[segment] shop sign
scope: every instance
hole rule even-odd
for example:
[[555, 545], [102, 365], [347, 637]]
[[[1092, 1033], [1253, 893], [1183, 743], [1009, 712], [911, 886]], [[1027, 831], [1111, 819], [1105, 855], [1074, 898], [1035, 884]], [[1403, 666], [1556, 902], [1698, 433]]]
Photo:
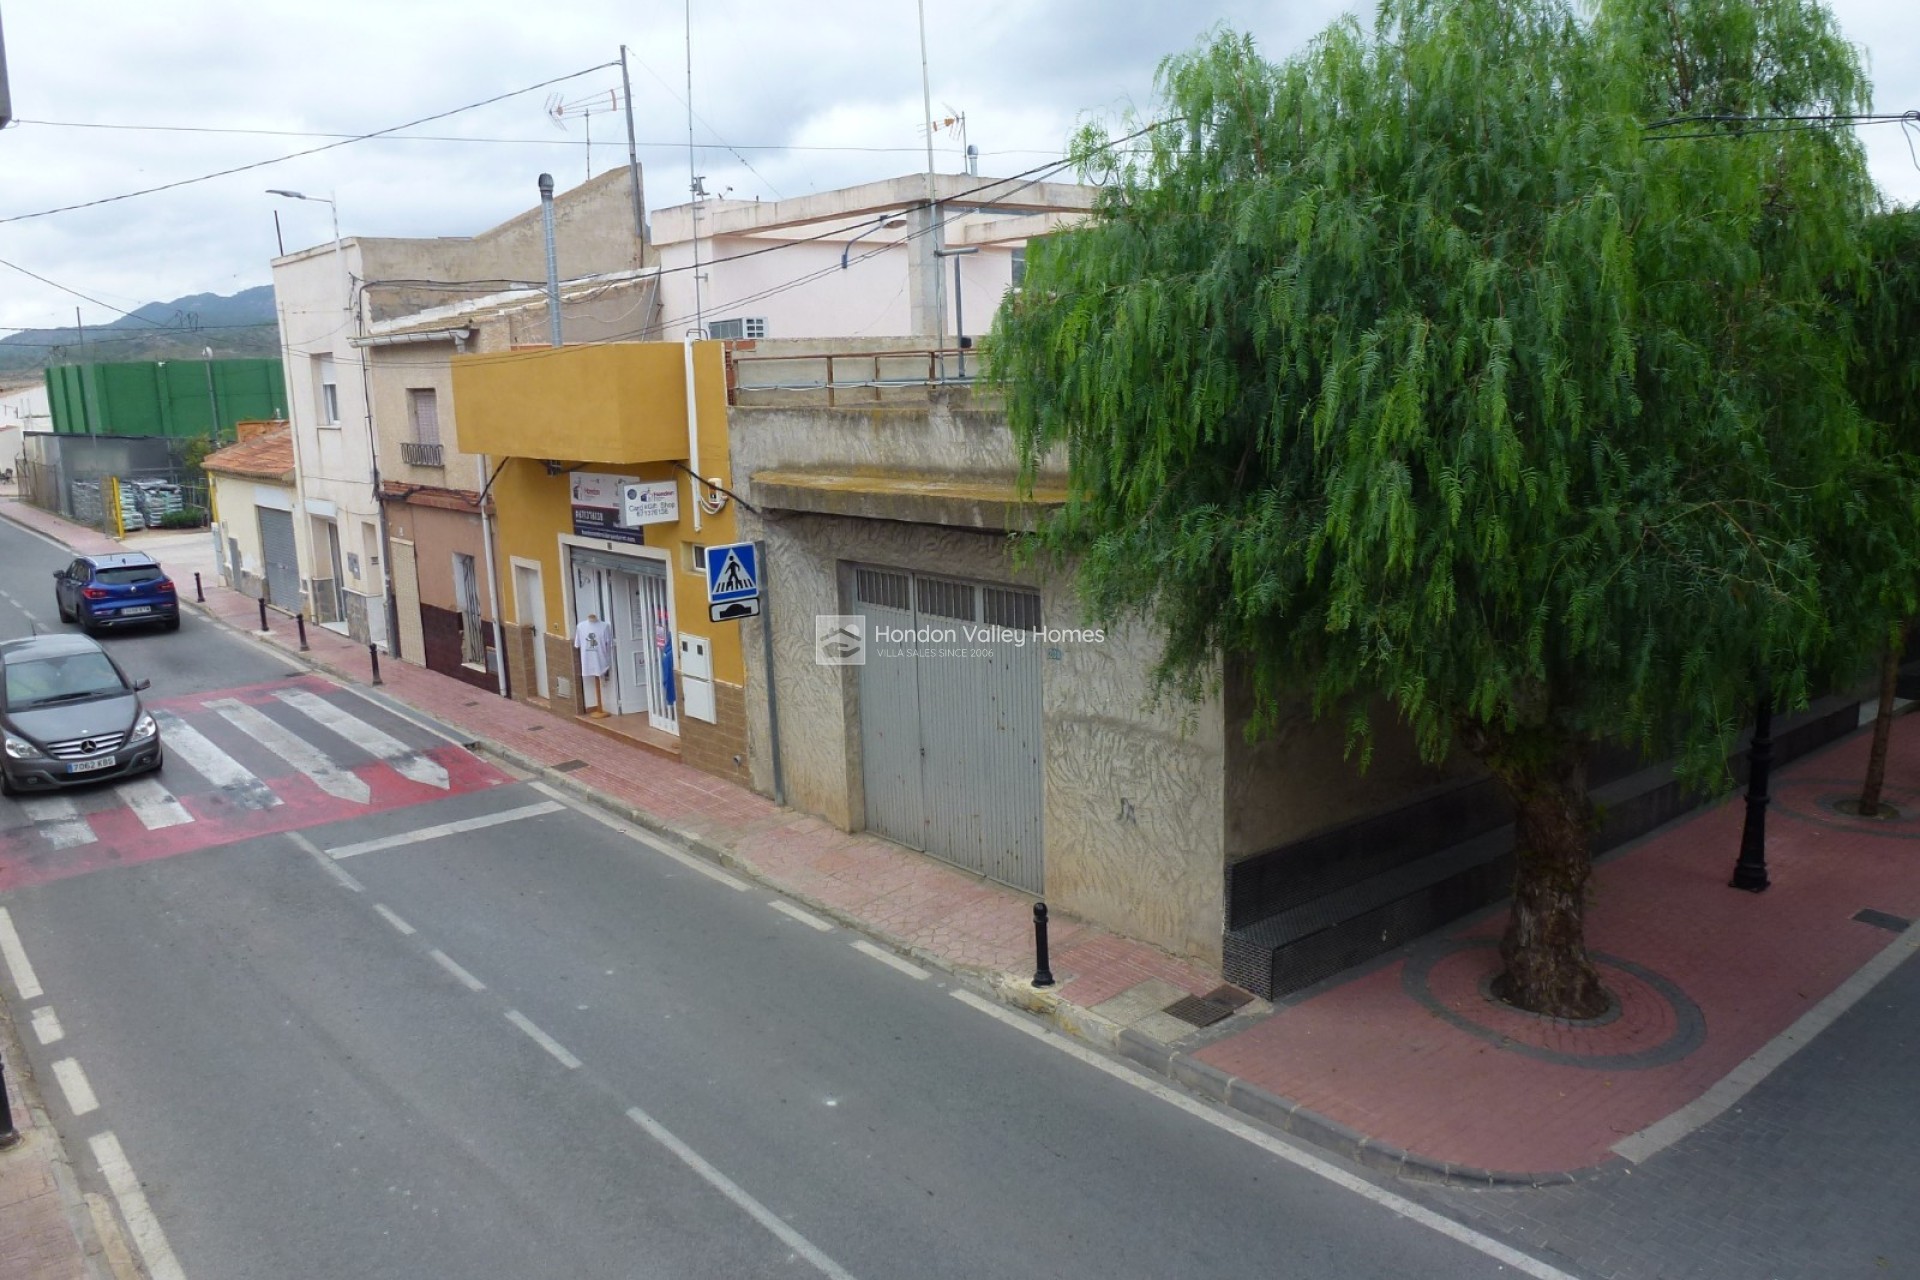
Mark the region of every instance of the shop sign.
[[634, 478], [600, 473], [574, 472], [570, 474], [573, 530], [574, 535], [636, 545], [644, 545], [642, 529], [623, 524], [623, 490], [626, 486], [641, 484]]
[[629, 481], [622, 485], [621, 496], [622, 523], [633, 527], [664, 523], [679, 523], [678, 482], [673, 480], [648, 482]]

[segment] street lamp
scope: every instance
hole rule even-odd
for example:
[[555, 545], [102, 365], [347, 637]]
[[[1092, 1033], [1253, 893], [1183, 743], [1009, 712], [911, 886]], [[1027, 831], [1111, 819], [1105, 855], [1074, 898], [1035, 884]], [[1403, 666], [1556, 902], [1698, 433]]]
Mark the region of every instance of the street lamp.
[[210, 346], [203, 348], [203, 355], [211, 417], [209, 436], [210, 445], [217, 445], [219, 437], [219, 413], [213, 373], [211, 368], [213, 354]]
[[863, 238], [881, 229], [895, 229], [905, 226], [907, 220], [903, 217], [895, 216], [876, 223], [851, 238], [843, 250], [841, 265], [842, 270], [848, 269], [851, 248]]
[[935, 258], [954, 258], [954, 266], [956, 321], [956, 340], [959, 348], [958, 361], [958, 374], [963, 380], [966, 376], [965, 352], [969, 344], [965, 335], [961, 288], [960, 258], [979, 253], [978, 245], [953, 248], [937, 248], [933, 250]]
[[337, 204], [333, 198], [310, 195], [287, 189], [267, 189], [266, 194], [299, 200], [325, 203], [329, 205], [333, 236], [334, 255], [341, 268], [346, 297], [345, 308], [352, 310], [352, 291], [345, 272], [337, 213]]

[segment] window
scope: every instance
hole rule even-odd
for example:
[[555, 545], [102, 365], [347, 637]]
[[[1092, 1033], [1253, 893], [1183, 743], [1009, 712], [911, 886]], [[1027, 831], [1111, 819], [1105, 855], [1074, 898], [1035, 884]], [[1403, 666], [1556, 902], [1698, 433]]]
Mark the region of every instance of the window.
[[762, 316], [712, 321], [708, 326], [709, 336], [714, 339], [758, 339], [767, 337], [767, 320]]
[[1016, 290], [1023, 288], [1026, 260], [1026, 250], [1024, 245], [1011, 250], [1011, 287]]
[[437, 413], [437, 395], [434, 388], [414, 388], [407, 391], [409, 419], [413, 442], [421, 444], [438, 445], [440, 441]]
[[685, 544], [687, 553], [687, 572], [705, 577], [706, 569], [706, 555], [707, 549], [704, 544]]
[[331, 355], [314, 357], [314, 370], [317, 389], [317, 406], [321, 425], [336, 425], [340, 422], [338, 389], [334, 361]]

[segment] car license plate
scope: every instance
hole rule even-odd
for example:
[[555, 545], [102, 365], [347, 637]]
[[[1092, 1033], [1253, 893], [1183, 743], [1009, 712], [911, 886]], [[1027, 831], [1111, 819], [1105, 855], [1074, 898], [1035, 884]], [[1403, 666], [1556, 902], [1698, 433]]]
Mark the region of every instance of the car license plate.
[[91, 772], [112, 768], [117, 762], [117, 756], [106, 756], [98, 759], [76, 762], [69, 765], [69, 774], [75, 774]]
[[132, 606], [121, 609], [121, 614], [130, 615], [146, 614], [151, 612], [151, 606]]

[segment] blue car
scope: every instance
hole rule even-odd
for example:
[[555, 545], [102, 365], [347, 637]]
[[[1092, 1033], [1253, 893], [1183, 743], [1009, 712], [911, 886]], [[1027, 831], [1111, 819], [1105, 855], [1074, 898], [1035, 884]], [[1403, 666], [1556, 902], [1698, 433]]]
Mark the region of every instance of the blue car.
[[89, 635], [115, 627], [159, 625], [170, 631], [179, 628], [179, 604], [174, 584], [151, 555], [131, 552], [81, 556], [54, 573], [57, 611], [62, 622], [78, 622]]

